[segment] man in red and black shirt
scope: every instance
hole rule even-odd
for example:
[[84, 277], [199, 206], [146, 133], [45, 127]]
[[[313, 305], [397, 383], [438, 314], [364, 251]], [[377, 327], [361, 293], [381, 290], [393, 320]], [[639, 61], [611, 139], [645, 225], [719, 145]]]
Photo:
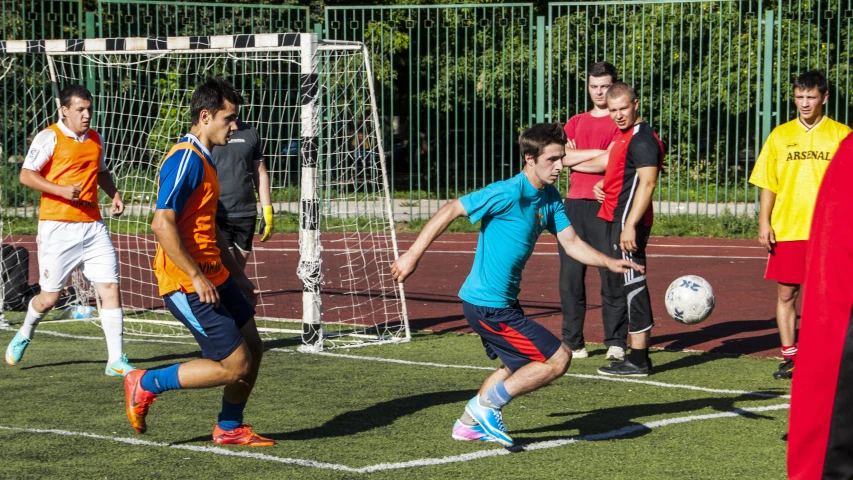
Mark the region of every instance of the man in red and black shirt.
[[[579, 237], [600, 251], [607, 251], [606, 222], [598, 217], [600, 206], [593, 192], [594, 184], [603, 179], [608, 160], [609, 150], [621, 132], [610, 118], [605, 97], [607, 91], [617, 79], [616, 67], [606, 61], [592, 64], [587, 73], [587, 90], [594, 106], [592, 110], [571, 117], [564, 127], [567, 136], [566, 155], [563, 159], [563, 166], [571, 168], [569, 192], [563, 204], [566, 214]], [[585, 279], [587, 266], [567, 255], [558, 244], [560, 259], [560, 282], [559, 287], [563, 319], [562, 340], [572, 351], [574, 359], [588, 357], [583, 333], [586, 309]], [[626, 346], [627, 328], [624, 299], [620, 288], [614, 292], [607, 289], [606, 272], [599, 268], [601, 280], [602, 316], [604, 331], [604, 343], [607, 348], [606, 360], [623, 360]]]
[[[639, 116], [639, 104], [634, 91], [629, 85], [619, 82], [611, 86], [606, 96], [610, 116], [621, 132], [610, 152], [605, 178], [593, 188], [602, 203], [598, 216], [607, 221], [608, 252], [612, 257], [630, 259], [641, 265], [646, 265], [645, 251], [653, 221], [652, 196], [663, 157], [663, 147], [656, 133]], [[599, 373], [607, 375], [632, 376], [648, 376], [651, 370], [651, 363], [648, 354], [653, 317], [645, 275], [635, 270], [624, 274], [607, 275], [608, 288], [615, 290], [621, 288], [627, 304], [628, 331], [631, 342], [631, 350], [624, 360], [599, 369]]]

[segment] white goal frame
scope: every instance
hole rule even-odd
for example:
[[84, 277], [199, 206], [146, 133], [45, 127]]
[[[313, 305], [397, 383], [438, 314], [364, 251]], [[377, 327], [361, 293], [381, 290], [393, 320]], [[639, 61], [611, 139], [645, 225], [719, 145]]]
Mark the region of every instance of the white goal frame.
[[[297, 274], [303, 283], [301, 331], [278, 330], [282, 332], [301, 334], [303, 348], [315, 351], [338, 345], [326, 343], [329, 335], [323, 331], [321, 252], [320, 214], [323, 200], [318, 195], [320, 179], [318, 164], [323, 141], [320, 121], [322, 105], [319, 53], [326, 51], [352, 51], [361, 53], [369, 92], [369, 112], [381, 170], [384, 203], [381, 207], [387, 219], [394, 259], [399, 255], [379, 117], [368, 50], [364, 44], [357, 42], [319, 41], [316, 33], [283, 33], [275, 34], [206, 36], [194, 37], [165, 37], [11, 41], [0, 42], [0, 56], [20, 54], [46, 54], [53, 91], [58, 93], [59, 83], [52, 57], [88, 55], [131, 54], [158, 56], [173, 54], [268, 52], [284, 51], [298, 52], [300, 65], [300, 138], [301, 182], [299, 248], [300, 260]], [[340, 343], [348, 347], [407, 341], [411, 339], [403, 285], [397, 283], [395, 287], [400, 303], [401, 335], [390, 338], [368, 334], [354, 335], [363, 338], [353, 343]], [[140, 320], [152, 324], [162, 323], [156, 320]], [[57, 111], [59, 99], [55, 94]]]

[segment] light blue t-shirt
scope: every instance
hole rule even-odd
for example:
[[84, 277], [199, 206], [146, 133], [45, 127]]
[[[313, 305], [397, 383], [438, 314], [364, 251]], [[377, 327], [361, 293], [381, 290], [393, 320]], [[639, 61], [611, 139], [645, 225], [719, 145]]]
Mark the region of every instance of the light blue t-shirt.
[[522, 271], [533, 250], [538, 237], [546, 229], [554, 235], [571, 225], [564, 210], [561, 196], [554, 186], [548, 185], [542, 190], [535, 189], [524, 174], [520, 173], [511, 179], [494, 183], [478, 191], [462, 197], [460, 201], [472, 223], [482, 220], [478, 242], [472, 269], [459, 293], [460, 298], [474, 305], [496, 308], [510, 307], [516, 303], [522, 277]]

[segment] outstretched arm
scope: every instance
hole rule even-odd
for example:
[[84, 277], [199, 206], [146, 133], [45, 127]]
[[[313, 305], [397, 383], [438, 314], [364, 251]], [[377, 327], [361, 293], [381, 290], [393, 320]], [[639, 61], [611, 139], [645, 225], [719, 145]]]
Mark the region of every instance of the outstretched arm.
[[612, 258], [594, 249], [588, 244], [578, 237], [573, 227], [569, 226], [558, 233], [556, 237], [566, 253], [571, 257], [580, 262], [590, 266], [601, 267], [605, 267], [614, 272], [619, 273], [625, 273], [632, 269], [636, 270], [640, 272], [644, 272], [644, 267], [628, 260]]
[[459, 200], [455, 200], [442, 206], [425, 226], [412, 246], [392, 264], [392, 274], [395, 280], [402, 283], [414, 272], [422, 255], [435, 239], [439, 237], [454, 220], [460, 217], [468, 217], [467, 213]]

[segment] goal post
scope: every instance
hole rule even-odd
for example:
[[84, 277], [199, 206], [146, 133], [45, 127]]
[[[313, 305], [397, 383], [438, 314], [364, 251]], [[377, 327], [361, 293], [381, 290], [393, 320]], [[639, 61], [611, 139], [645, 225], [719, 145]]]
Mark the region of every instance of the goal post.
[[159, 165], [169, 148], [190, 130], [189, 100], [194, 87], [213, 75], [228, 79], [246, 99], [239, 117], [258, 129], [263, 143], [277, 225], [298, 224], [298, 235], [276, 233], [266, 244], [256, 241], [245, 271], [261, 290], [256, 319], [265, 338], [297, 337], [309, 350], [405, 341], [410, 339], [404, 291], [392, 278], [390, 268], [398, 253], [379, 114], [376, 106], [368, 52], [363, 44], [351, 42], [320, 42], [316, 34], [285, 33], [279, 34], [26, 41], [0, 41], [0, 56], [44, 55], [45, 72], [33, 72], [34, 83], [47, 76], [49, 83], [16, 90], [32, 97], [24, 101], [32, 118], [25, 135], [32, 136], [57, 119], [54, 90], [76, 82], [93, 90], [93, 128], [103, 136], [107, 164], [125, 201], [126, 211], [120, 218], [103, 214], [117, 250], [127, 335], [182, 336], [189, 333], [164, 310], [151, 267], [157, 243], [149, 227], [156, 203]]

